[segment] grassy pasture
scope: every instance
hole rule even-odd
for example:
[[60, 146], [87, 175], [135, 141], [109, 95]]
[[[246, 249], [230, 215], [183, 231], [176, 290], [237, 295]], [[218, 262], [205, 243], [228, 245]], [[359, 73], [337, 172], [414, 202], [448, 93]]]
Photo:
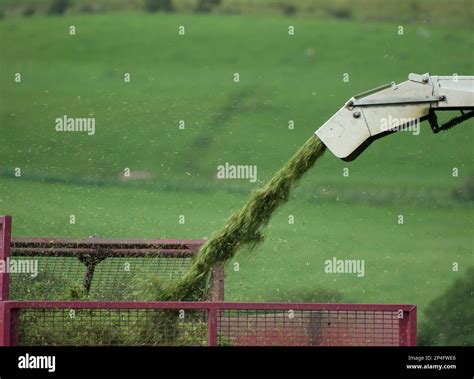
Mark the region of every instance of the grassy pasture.
[[[61, 17], [6, 18], [0, 21], [0, 214], [13, 214], [15, 236], [75, 236], [193, 238], [205, 238], [222, 225], [227, 216], [244, 202], [249, 192], [274, 173], [293, 152], [352, 95], [393, 80], [404, 81], [409, 72], [468, 75], [473, 73], [473, 37], [470, 29], [407, 25], [403, 37], [397, 34], [398, 23], [370, 23], [278, 17], [169, 14], [111, 13], [91, 16], [71, 14]], [[239, 271], [228, 265], [226, 295], [228, 300], [391, 302], [419, 304], [421, 321], [424, 307], [473, 264], [472, 203], [455, 201], [451, 192], [462, 185], [473, 171], [472, 120], [446, 134], [434, 135], [424, 123], [419, 137], [403, 132], [378, 141], [354, 163], [341, 162], [328, 153], [304, 179], [291, 201], [277, 213], [267, 229], [267, 241], [253, 254], [245, 253], [238, 255]], [[224, 162], [258, 165], [258, 183], [215, 179], [216, 167]], [[54, 119], [65, 114], [72, 117], [96, 117], [96, 135], [55, 132]], [[324, 274], [324, 260], [333, 258], [366, 260], [366, 276]], [[121, 174], [126, 167], [146, 174], [146, 180], [122, 181]], [[295, 25], [296, 35], [288, 37], [288, 24]], [[178, 25], [185, 25], [186, 36], [178, 36]], [[69, 25], [76, 26], [76, 36], [68, 35]], [[20, 84], [12, 80], [18, 71], [23, 76]], [[185, 225], [178, 224], [179, 214], [187, 216]], [[131, 83], [124, 83], [123, 74], [131, 73]], [[404, 215], [405, 225], [396, 224], [399, 214]], [[288, 130], [288, 120], [295, 120], [295, 130]], [[75, 225], [68, 224], [71, 213], [78, 219]], [[460, 272], [452, 272], [453, 261], [459, 263]], [[240, 84], [232, 81], [235, 72], [240, 73]], [[15, 168], [21, 168], [22, 177], [14, 177]], [[295, 215], [295, 224], [288, 224], [288, 215]], [[453, 166], [459, 169], [459, 177], [452, 177]], [[344, 167], [350, 168], [349, 178], [342, 175]], [[187, 124], [184, 130], [177, 128], [181, 119]], [[349, 73], [349, 83], [343, 82], [343, 73]]]

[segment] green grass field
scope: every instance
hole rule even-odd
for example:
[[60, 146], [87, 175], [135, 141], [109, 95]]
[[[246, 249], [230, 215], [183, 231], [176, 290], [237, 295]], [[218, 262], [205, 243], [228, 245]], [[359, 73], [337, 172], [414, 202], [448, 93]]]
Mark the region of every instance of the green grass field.
[[[105, 237], [204, 238], [220, 227], [229, 214], [243, 204], [250, 191], [269, 178], [295, 150], [351, 96], [390, 81], [405, 81], [409, 72], [470, 75], [474, 73], [472, 29], [407, 25], [402, 36], [397, 34], [397, 24], [313, 20], [272, 17], [174, 14], [168, 15], [117, 13], [89, 16], [7, 18], [0, 21], [0, 214], [14, 215], [14, 236], [88, 236], [95, 233]], [[474, 133], [472, 120], [445, 134], [434, 135], [424, 123], [419, 137], [403, 131], [378, 141], [353, 163], [345, 163], [327, 153], [303, 180], [291, 201], [275, 215], [266, 231], [267, 240], [257, 251], [236, 256], [241, 268], [235, 272], [232, 264], [227, 269], [226, 296], [228, 300], [315, 301], [332, 300], [371, 303], [416, 303], [422, 320], [424, 307], [474, 264], [472, 202], [457, 202], [451, 195], [474, 172], [472, 144]], [[217, 166], [225, 162], [258, 165], [258, 182], [215, 179]], [[66, 114], [71, 117], [96, 117], [96, 135], [56, 132], [54, 120]], [[324, 274], [324, 261], [334, 256], [341, 259], [365, 259], [366, 276]], [[125, 167], [148, 174], [148, 179], [124, 182], [120, 177]], [[296, 35], [288, 36], [288, 25], [295, 25]], [[177, 35], [180, 24], [186, 27], [186, 36]], [[76, 36], [68, 35], [69, 25], [76, 26]], [[22, 74], [22, 83], [13, 82], [17, 71]], [[399, 214], [405, 215], [404, 226], [396, 223]], [[178, 224], [179, 214], [187, 216], [185, 225]], [[131, 73], [131, 83], [124, 83], [123, 74]], [[288, 130], [288, 120], [295, 120], [295, 130]], [[295, 215], [295, 225], [288, 225], [288, 215]], [[78, 223], [69, 225], [69, 215], [74, 214]], [[235, 72], [240, 73], [240, 84], [232, 81]], [[186, 129], [178, 129], [179, 120], [186, 120]], [[350, 73], [350, 82], [343, 82], [343, 73]], [[452, 168], [459, 168], [459, 177], [452, 177]], [[14, 177], [15, 168], [21, 168], [22, 177]], [[344, 167], [350, 168], [350, 177], [343, 177]], [[459, 263], [459, 272], [452, 272], [453, 262]]]

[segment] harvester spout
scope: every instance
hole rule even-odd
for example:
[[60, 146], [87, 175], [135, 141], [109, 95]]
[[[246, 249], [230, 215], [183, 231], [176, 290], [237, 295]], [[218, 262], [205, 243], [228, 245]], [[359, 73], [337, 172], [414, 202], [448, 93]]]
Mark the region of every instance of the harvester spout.
[[[323, 125], [315, 133], [334, 155], [345, 160], [353, 160], [372, 142], [381, 137], [403, 129], [424, 120], [428, 120], [434, 133], [450, 128], [474, 116], [474, 76], [438, 76], [410, 74], [407, 81], [397, 84], [393, 82], [353, 97]], [[435, 111], [445, 111], [448, 110], [459, 110], [461, 115], [440, 126], [437, 121]]]

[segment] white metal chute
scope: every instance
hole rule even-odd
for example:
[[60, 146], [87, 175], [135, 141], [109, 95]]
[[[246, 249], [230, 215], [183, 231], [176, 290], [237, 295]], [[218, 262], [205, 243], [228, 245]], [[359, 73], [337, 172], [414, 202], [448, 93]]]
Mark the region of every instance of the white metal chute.
[[[473, 116], [474, 102], [474, 76], [437, 76], [410, 74], [408, 80], [399, 84], [391, 83], [351, 98], [342, 108], [317, 130], [316, 134], [334, 155], [340, 158], [349, 160], [358, 155], [358, 150], [363, 149], [373, 140], [418, 122], [428, 119], [434, 132], [443, 128], [448, 128]], [[462, 111], [470, 110], [472, 111], [450, 121], [450, 125], [438, 127], [434, 111], [457, 110]]]

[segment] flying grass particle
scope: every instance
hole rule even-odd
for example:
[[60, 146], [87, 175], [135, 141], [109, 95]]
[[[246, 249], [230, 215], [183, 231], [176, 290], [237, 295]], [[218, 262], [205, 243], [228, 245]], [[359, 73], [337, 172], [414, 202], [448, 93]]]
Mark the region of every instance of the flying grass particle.
[[164, 301], [192, 301], [204, 299], [209, 287], [210, 278], [213, 268], [219, 264], [224, 264], [234, 257], [238, 250], [244, 247], [253, 248], [264, 240], [261, 229], [267, 225], [273, 213], [282, 205], [288, 201], [291, 190], [323, 154], [326, 147], [314, 134], [274, 176], [265, 186], [255, 191], [245, 205], [239, 210], [233, 213], [226, 222], [223, 228], [214, 234], [203, 246], [195, 258], [188, 272], [177, 281], [156, 292], [157, 300]]

